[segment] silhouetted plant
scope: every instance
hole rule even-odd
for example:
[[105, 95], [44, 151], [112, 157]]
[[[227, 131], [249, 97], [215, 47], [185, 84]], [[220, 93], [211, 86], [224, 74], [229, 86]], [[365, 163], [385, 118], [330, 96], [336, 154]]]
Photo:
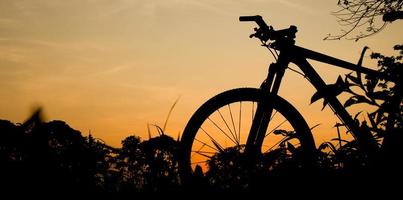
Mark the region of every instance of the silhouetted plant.
[[141, 141], [139, 137], [134, 136], [130, 136], [122, 141], [122, 146], [117, 157], [117, 169], [119, 170], [121, 177], [121, 189], [126, 192], [134, 191], [138, 191], [142, 190], [145, 186], [146, 182], [145, 178], [146, 168], [146, 162], [144, 153], [140, 146]]
[[272, 133], [278, 135], [282, 135], [285, 137], [279, 143], [277, 147], [266, 152], [251, 155], [245, 152], [245, 145], [240, 145], [231, 147], [221, 150], [208, 160], [208, 170], [206, 173], [206, 177], [211, 187], [221, 190], [229, 190], [234, 191], [247, 190], [245, 191], [254, 190], [269, 185], [273, 186], [278, 183], [275, 181], [283, 182], [282, 178], [286, 179], [293, 176], [295, 178], [302, 175], [308, 167], [304, 161], [304, 157], [301, 148], [295, 146], [289, 141], [296, 137], [295, 131], [277, 130]]
[[399, 19], [403, 19], [403, 1], [399, 0], [375, 0], [377, 1], [369, 0], [338, 0], [337, 5], [341, 8], [332, 14], [337, 17], [340, 25], [347, 28], [347, 30], [342, 30], [342, 33], [338, 35], [328, 35], [324, 40], [337, 40], [346, 37], [356, 30], [360, 32], [353, 37], [347, 39], [353, 39], [357, 41], [362, 38], [370, 36], [382, 30], [387, 24], [395, 21]]
[[178, 156], [179, 144], [171, 137], [163, 134], [159, 136], [154, 138], [150, 138], [149, 140], [142, 142], [141, 146], [144, 153], [147, 165], [147, 169], [146, 180], [148, 181], [145, 189], [148, 191], [157, 191], [172, 190], [177, 189], [180, 183], [178, 171]]
[[[361, 126], [367, 127], [371, 130], [376, 138], [383, 139], [383, 148], [393, 148], [396, 150], [399, 148], [397, 144], [393, 144], [402, 140], [403, 116], [402, 81], [403, 67], [401, 62], [403, 54], [403, 45], [396, 45], [393, 49], [400, 51], [400, 55], [396, 56], [385, 56], [379, 53], [372, 53], [371, 58], [378, 60], [379, 71], [384, 75], [381, 77], [366, 76], [364, 81], [359, 73], [355, 76], [349, 74], [346, 76], [345, 83], [350, 86], [346, 91], [353, 95], [345, 102], [344, 106], [346, 107], [362, 103], [376, 107], [374, 112], [367, 113], [366, 119]], [[365, 94], [360, 94], [349, 88], [356, 87], [360, 89]]]
[[[349, 174], [359, 174], [360, 171], [369, 170], [370, 173], [383, 173], [387, 172], [396, 176], [400, 171], [402, 160], [401, 156], [403, 152], [403, 110], [402, 87], [402, 81], [403, 67], [401, 62], [403, 54], [403, 45], [396, 45], [394, 49], [401, 52], [399, 56], [385, 56], [379, 53], [372, 53], [371, 58], [378, 60], [378, 65], [381, 76], [377, 77], [366, 75], [364, 78], [358, 71], [355, 75], [351, 73], [346, 75], [344, 82], [339, 76], [338, 83], [338, 88], [342, 88], [342, 92], [346, 92], [352, 95], [344, 104], [345, 108], [359, 104], [365, 104], [376, 109], [371, 112], [358, 112], [354, 118], [356, 123], [360, 123], [361, 129], [365, 129], [370, 131], [381, 147], [376, 163], [370, 163], [365, 154], [359, 147], [357, 141], [347, 141], [336, 138], [332, 140], [340, 142], [338, 148], [331, 142], [326, 142], [320, 145], [319, 150], [322, 151], [321, 160], [327, 163], [331, 168], [336, 169]], [[364, 119], [360, 122], [357, 117], [364, 114]], [[377, 172], [371, 170], [377, 170]]]
[[28, 121], [21, 125], [13, 125], [12, 123], [3, 121], [0, 125], [0, 135], [2, 136], [0, 146], [0, 152], [2, 164], [2, 181], [8, 182], [10, 189], [18, 191], [33, 191], [41, 193], [54, 193], [58, 192], [81, 193], [90, 193], [104, 190], [104, 178], [109, 167], [107, 156], [111, 151], [105, 145], [96, 141], [92, 137], [87, 138], [83, 137], [80, 132], [69, 127], [65, 122], [61, 121], [42, 122], [39, 117], [39, 113], [35, 113]]
[[179, 186], [178, 165], [177, 155], [178, 147], [178, 142], [163, 133], [162, 135], [150, 139], [146, 141], [141, 141], [139, 137], [131, 136], [122, 141], [122, 148], [118, 156], [118, 161], [117, 165], [122, 177], [122, 184], [124, 191], [158, 191], [171, 190], [175, 189]]

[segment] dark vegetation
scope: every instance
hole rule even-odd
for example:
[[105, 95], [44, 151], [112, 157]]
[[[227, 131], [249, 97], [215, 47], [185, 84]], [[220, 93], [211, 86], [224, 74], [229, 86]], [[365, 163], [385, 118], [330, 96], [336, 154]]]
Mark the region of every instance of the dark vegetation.
[[340, 9], [332, 13], [337, 18], [339, 23], [343, 28], [340, 34], [332, 35], [334, 34], [329, 34], [324, 40], [338, 40], [344, 38], [358, 41], [359, 39], [368, 37], [377, 33], [384, 29], [387, 25], [396, 21], [403, 19], [403, 0], [338, 0], [337, 4]]
[[26, 123], [17, 125], [5, 120], [0, 121], [0, 179], [3, 191], [14, 191], [23, 192], [28, 191], [36, 193], [48, 193], [48, 192], [65, 194], [92, 193], [128, 193], [173, 190], [177, 189], [179, 185], [179, 179], [177, 169], [176, 153], [178, 146], [177, 142], [168, 136], [162, 135], [142, 142], [139, 137], [130, 136], [123, 140], [121, 148], [113, 148], [91, 136], [85, 137], [62, 121], [42, 122], [39, 116], [41, 111], [37, 111]]
[[[344, 103], [345, 108], [359, 104], [365, 104], [376, 108], [371, 112], [364, 110], [355, 114], [354, 118], [361, 128], [370, 130], [379, 150], [369, 157], [369, 153], [362, 149], [356, 140], [346, 141], [339, 136], [318, 146], [313, 166], [306, 167], [298, 148], [285, 140], [277, 149], [257, 156], [253, 163], [241, 153], [243, 146], [232, 147], [214, 155], [208, 162], [208, 171], [203, 171], [200, 166], [196, 166], [191, 182], [185, 184], [181, 179], [178, 166], [180, 162], [180, 142], [170, 137], [161, 130], [159, 136], [144, 141], [134, 135], [123, 139], [121, 148], [114, 148], [91, 136], [84, 136], [64, 122], [58, 120], [47, 122], [42, 121], [40, 109], [22, 124], [15, 124], [6, 120], [0, 120], [0, 191], [2, 195], [8, 194], [29, 196], [35, 194], [57, 194], [61, 197], [79, 194], [133, 194], [155, 192], [198, 192], [194, 196], [213, 191], [259, 191], [269, 194], [279, 193], [285, 197], [292, 195], [302, 195], [301, 188], [310, 187], [306, 192], [318, 193], [321, 188], [329, 192], [325, 197], [337, 196], [352, 197], [348, 192], [364, 186], [363, 192], [374, 195], [379, 194], [384, 195], [382, 188], [387, 188], [389, 193], [400, 187], [403, 179], [403, 130], [402, 70], [403, 45], [397, 45], [393, 48], [400, 53], [396, 56], [386, 56], [373, 52], [370, 57], [378, 61], [378, 71], [385, 75], [381, 77], [364, 76], [359, 73], [351, 73], [339, 78], [336, 84], [330, 85], [335, 91], [329, 91], [338, 94], [345, 92], [352, 96]], [[381, 31], [387, 24], [403, 18], [403, 0], [338, 0], [339, 10], [334, 13], [342, 27], [348, 28], [338, 35], [328, 35], [325, 39], [331, 40], [345, 38], [358, 40]], [[320, 99], [322, 94], [314, 94], [312, 101]], [[292, 133], [279, 132], [287, 137], [292, 137]], [[337, 133], [343, 124], [336, 124]], [[352, 38], [346, 37], [355, 34]]]
[[[246, 191], [255, 190], [270, 191], [268, 184], [277, 188], [290, 188], [313, 181], [324, 187], [338, 186], [339, 183], [346, 187], [365, 183], [380, 186], [402, 180], [403, 138], [402, 63], [403, 46], [399, 45], [393, 47], [399, 52], [399, 56], [385, 56], [374, 52], [371, 57], [378, 60], [379, 71], [389, 78], [362, 77], [361, 74], [349, 74], [337, 83], [342, 90], [352, 95], [345, 103], [345, 107], [353, 106], [357, 104], [367, 104], [376, 107], [374, 112], [361, 111], [355, 118], [362, 128], [370, 129], [380, 148], [374, 159], [369, 159], [366, 153], [361, 150], [355, 140], [347, 141], [339, 137], [321, 144], [318, 148], [314, 171], [306, 172], [303, 167], [303, 163], [298, 156], [299, 149], [284, 141], [279, 148], [261, 156], [255, 167], [251, 168], [240, 153], [242, 146], [226, 149], [224, 154], [215, 154], [208, 163], [209, 168], [208, 172], [203, 172], [200, 166], [196, 167], [192, 184], [184, 185], [179, 177], [178, 164], [181, 144], [161, 131], [159, 136], [143, 141], [137, 136], [130, 136], [123, 140], [121, 148], [111, 147], [90, 135], [86, 137], [62, 121], [43, 122], [40, 117], [41, 111], [36, 111], [24, 124], [15, 124], [6, 120], [0, 120], [0, 183], [2, 192], [19, 192], [74, 194], [78, 193], [117, 194], [128, 194], [144, 192], [191, 191]], [[360, 115], [364, 116], [364, 120], [358, 121]], [[290, 156], [286, 151], [292, 151], [294, 156]], [[337, 127], [343, 126], [337, 123]]]

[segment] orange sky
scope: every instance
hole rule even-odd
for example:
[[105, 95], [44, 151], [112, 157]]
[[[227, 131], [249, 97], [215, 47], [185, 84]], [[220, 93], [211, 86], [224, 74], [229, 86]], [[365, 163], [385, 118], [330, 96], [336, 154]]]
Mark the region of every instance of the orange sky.
[[[403, 29], [399, 21], [390, 25], [381, 33], [359, 41], [322, 41], [328, 33], [339, 33], [340, 27], [330, 12], [337, 10], [337, 0], [322, 1], [306, 0], [116, 0], [72, 0], [66, 1], [44, 0], [0, 0], [0, 118], [22, 123], [35, 106], [43, 106], [47, 120], [62, 119], [85, 135], [91, 130], [92, 134], [112, 145], [119, 146], [121, 140], [133, 133], [147, 140], [147, 123], [162, 125], [173, 102], [180, 96], [167, 127], [167, 133], [175, 137], [182, 131], [191, 115], [205, 100], [222, 91], [238, 87], [258, 87], [266, 75], [267, 67], [273, 60], [266, 50], [260, 47], [258, 41], [247, 38], [253, 28], [252, 24], [237, 22], [240, 15], [261, 15], [276, 28], [285, 28], [292, 24], [298, 25], [297, 44], [353, 62], [357, 61], [362, 48], [366, 45], [376, 52], [392, 53], [392, 45], [402, 42]], [[331, 128], [337, 121], [328, 107], [321, 113], [321, 102], [308, 106], [313, 89], [304, 79], [293, 73], [288, 73], [280, 94], [290, 100], [305, 117], [310, 125], [323, 124], [313, 131], [318, 143], [335, 136], [336, 130]], [[348, 72], [318, 65], [318, 70], [329, 83], [334, 83], [338, 75]]]

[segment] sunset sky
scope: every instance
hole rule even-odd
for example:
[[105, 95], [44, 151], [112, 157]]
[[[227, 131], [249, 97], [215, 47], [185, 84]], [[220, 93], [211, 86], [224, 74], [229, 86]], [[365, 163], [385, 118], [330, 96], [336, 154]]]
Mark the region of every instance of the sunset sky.
[[[297, 45], [321, 52], [356, 63], [362, 49], [366, 44], [372, 51], [393, 54], [392, 46], [402, 42], [403, 28], [401, 22], [392, 23], [380, 33], [356, 42], [350, 40], [330, 41], [321, 40], [329, 33], [340, 33], [340, 27], [331, 12], [337, 10], [337, 0], [317, 1], [313, 0], [65, 0], [0, 0], [0, 118], [22, 123], [37, 106], [43, 107], [46, 120], [61, 119], [87, 136], [90, 130], [94, 137], [100, 138], [113, 146], [120, 146], [120, 141], [133, 133], [147, 140], [147, 124], [163, 125], [169, 109], [176, 99], [180, 98], [169, 120], [166, 133], [176, 138], [183, 130], [192, 113], [205, 101], [219, 92], [238, 87], [258, 87], [265, 77], [268, 65], [274, 61], [266, 49], [259, 47], [259, 41], [248, 39], [254, 25], [249, 23], [240, 23], [237, 18], [242, 15], [262, 15], [266, 21], [279, 30], [295, 24], [298, 28]], [[295, 73], [287, 72], [280, 94], [294, 104], [311, 126], [321, 123], [313, 132], [317, 143], [336, 136], [336, 130], [332, 127], [337, 121], [328, 107], [321, 112], [322, 102], [309, 105], [310, 99], [314, 91], [307, 81]], [[338, 75], [349, 72], [319, 64], [316, 68], [328, 83], [334, 83]], [[364, 65], [375, 67], [367, 55]]]

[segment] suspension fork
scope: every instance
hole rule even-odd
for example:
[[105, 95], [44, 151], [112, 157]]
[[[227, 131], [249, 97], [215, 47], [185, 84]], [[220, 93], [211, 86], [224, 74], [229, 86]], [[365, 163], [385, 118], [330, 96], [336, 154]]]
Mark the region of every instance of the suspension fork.
[[269, 67], [268, 74], [267, 78], [262, 84], [260, 88], [263, 92], [263, 95], [257, 105], [256, 113], [255, 113], [247, 140], [245, 151], [247, 153], [249, 153], [255, 156], [260, 154], [262, 144], [265, 137], [266, 133], [270, 120], [273, 110], [273, 105], [271, 101], [270, 96], [277, 95], [283, 77], [286, 69], [290, 61], [289, 62], [288, 56], [280, 55], [276, 63], [271, 63]]

